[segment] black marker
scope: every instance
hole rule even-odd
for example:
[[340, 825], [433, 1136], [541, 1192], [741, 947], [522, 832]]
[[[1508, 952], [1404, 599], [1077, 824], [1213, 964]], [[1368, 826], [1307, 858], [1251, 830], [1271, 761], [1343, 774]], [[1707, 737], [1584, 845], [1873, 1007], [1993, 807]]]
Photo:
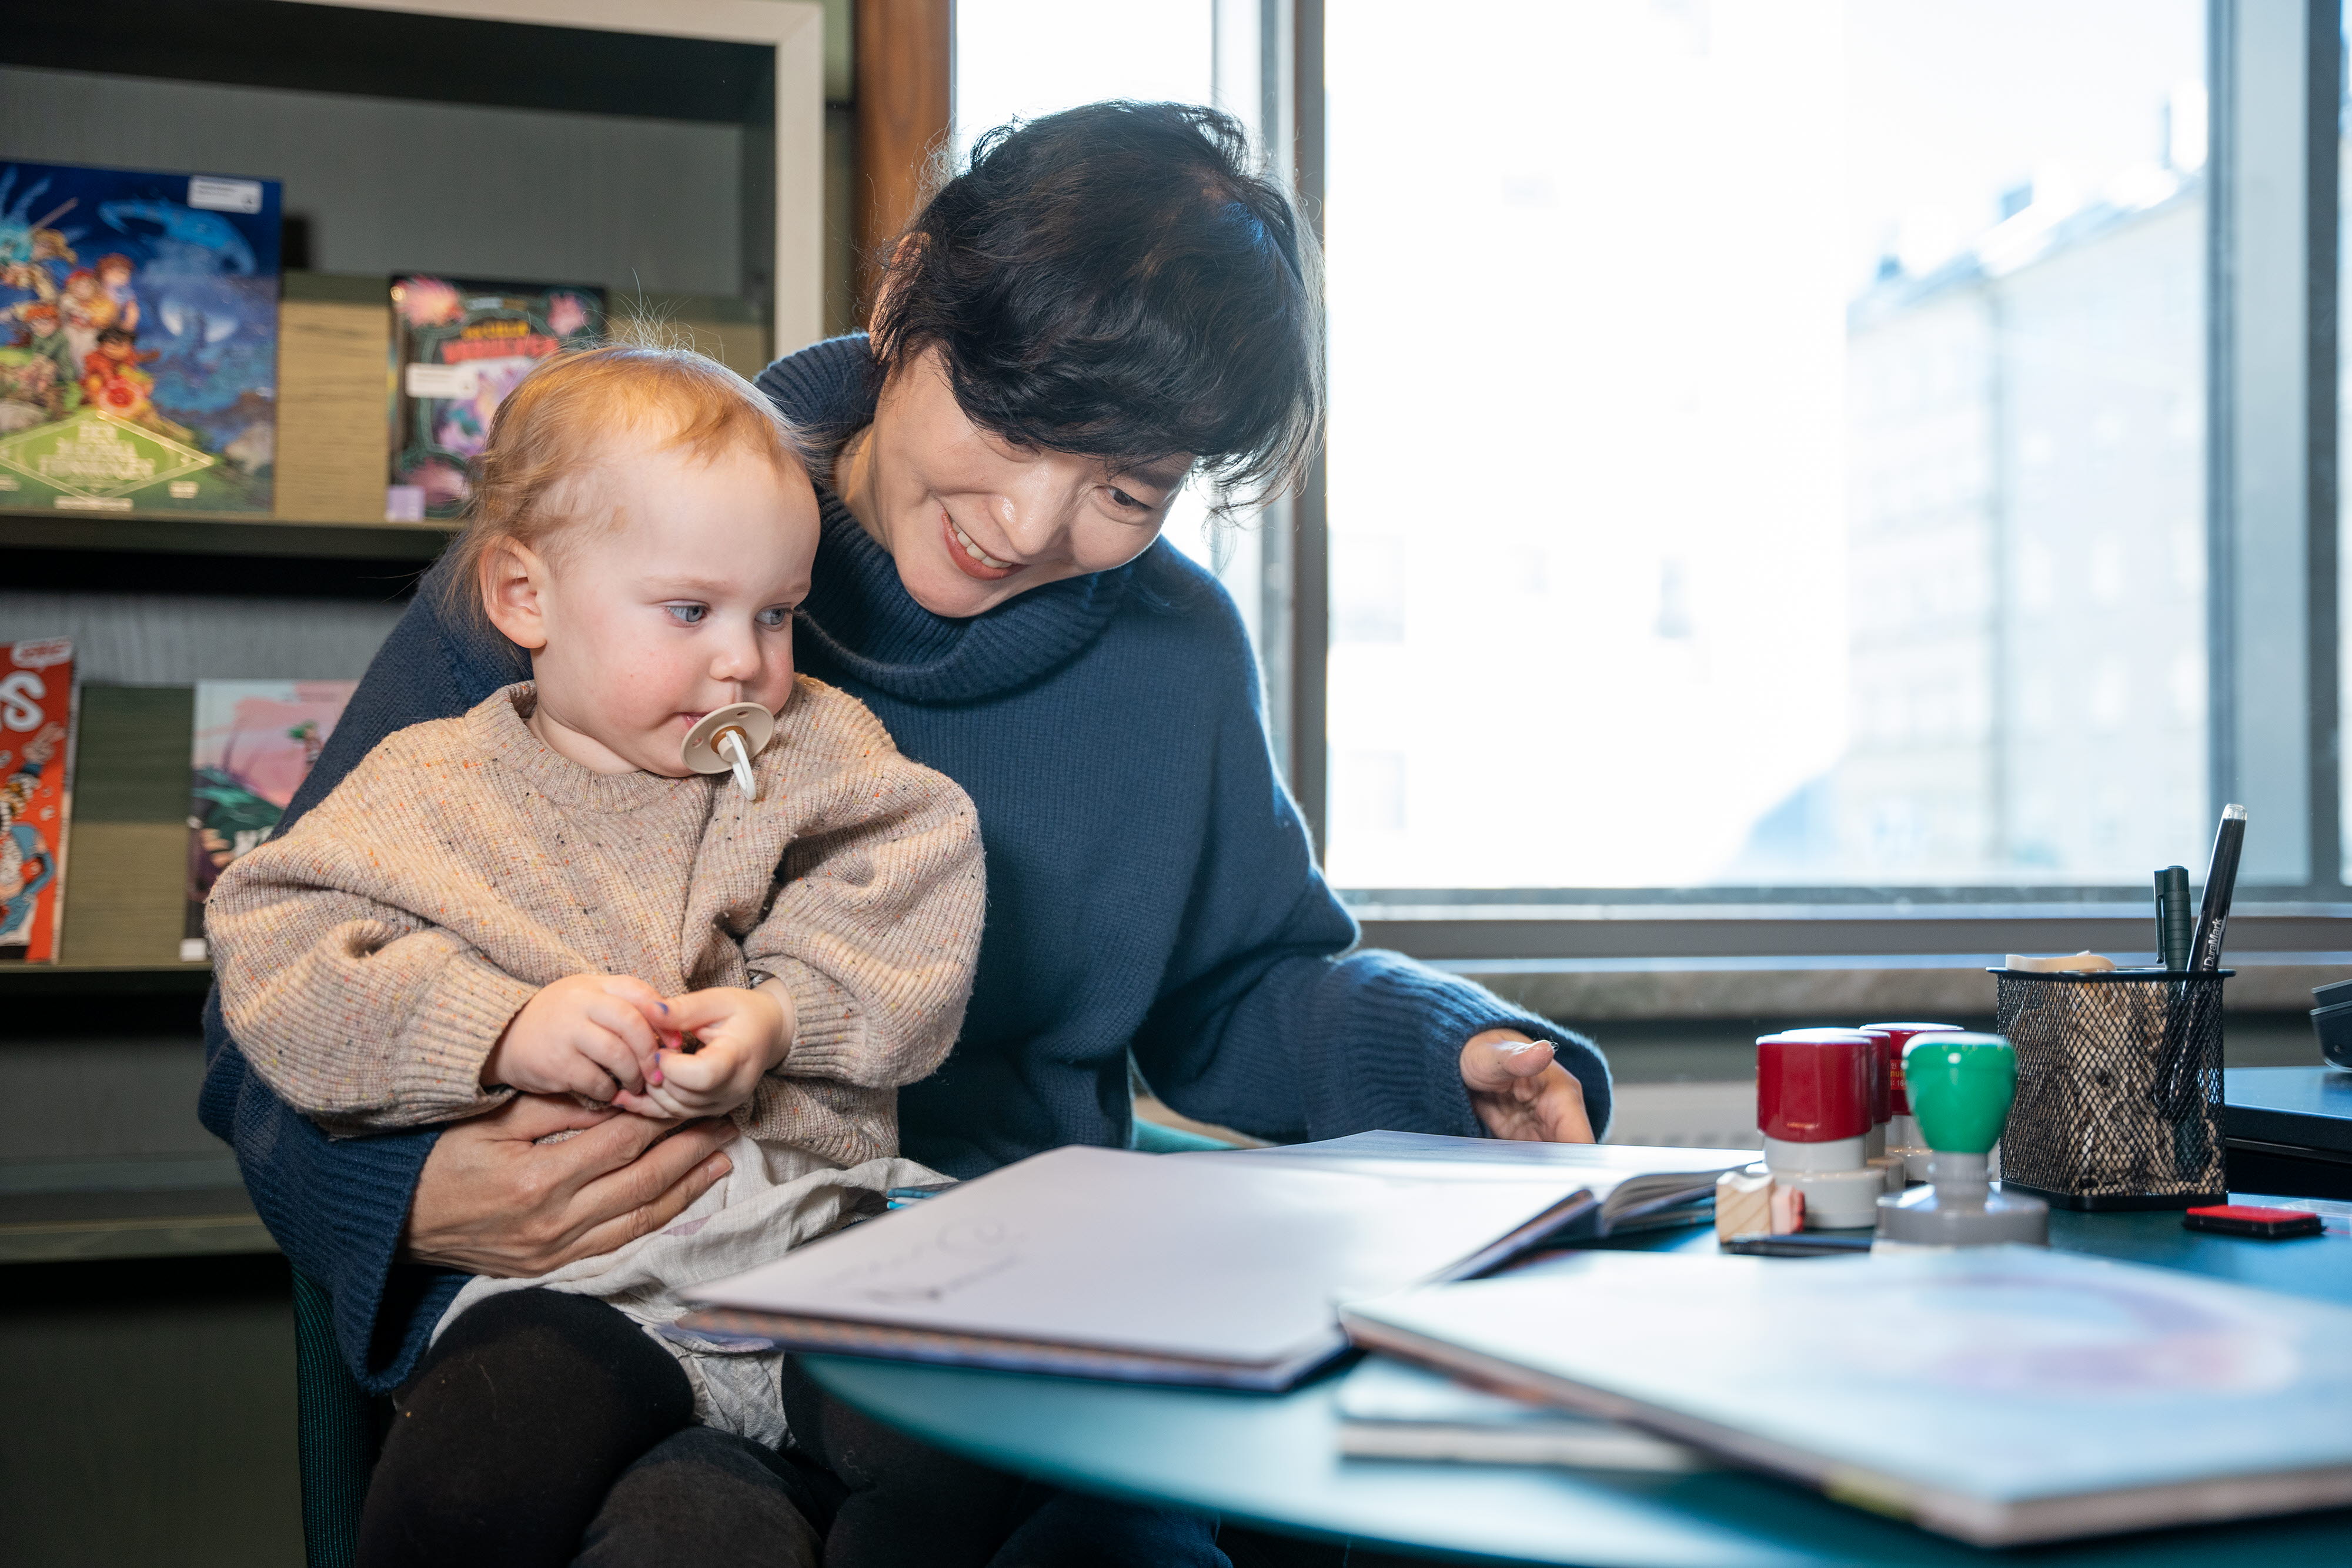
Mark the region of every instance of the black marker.
[[2246, 816], [2242, 804], [2225, 805], [2213, 846], [2200, 911], [2189, 968], [2198, 971], [2218, 970], [2240, 862]]
[[2158, 936], [2157, 952], [2162, 968], [2178, 973], [2189, 969], [2193, 942], [2194, 918], [2191, 908], [2187, 869], [2175, 864], [2158, 871], [2154, 877]]

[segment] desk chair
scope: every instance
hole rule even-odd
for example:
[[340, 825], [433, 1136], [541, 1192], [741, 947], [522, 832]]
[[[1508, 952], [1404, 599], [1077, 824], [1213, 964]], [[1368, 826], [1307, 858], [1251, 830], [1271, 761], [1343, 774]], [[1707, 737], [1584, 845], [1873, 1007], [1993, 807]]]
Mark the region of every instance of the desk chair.
[[292, 1273], [297, 1357], [298, 1449], [307, 1568], [352, 1568], [361, 1511], [379, 1444], [380, 1430], [375, 1404], [349, 1373], [336, 1347], [330, 1294], [297, 1269]]
[[[342, 1363], [335, 1342], [331, 1297], [298, 1269], [292, 1272], [298, 1380], [298, 1450], [307, 1568], [351, 1568], [355, 1561], [358, 1523], [382, 1433], [376, 1401], [364, 1393]], [[1234, 1146], [1217, 1138], [1136, 1120], [1130, 1145], [1141, 1153], [1162, 1154], [1223, 1149]]]

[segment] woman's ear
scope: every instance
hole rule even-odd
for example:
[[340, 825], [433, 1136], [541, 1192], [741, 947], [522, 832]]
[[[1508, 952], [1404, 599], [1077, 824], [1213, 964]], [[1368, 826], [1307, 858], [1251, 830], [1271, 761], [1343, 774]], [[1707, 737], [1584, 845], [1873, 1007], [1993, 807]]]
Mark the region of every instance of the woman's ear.
[[500, 538], [488, 545], [481, 558], [480, 584], [486, 615], [502, 634], [518, 646], [533, 653], [548, 645], [545, 601], [551, 581], [546, 559], [514, 538]]

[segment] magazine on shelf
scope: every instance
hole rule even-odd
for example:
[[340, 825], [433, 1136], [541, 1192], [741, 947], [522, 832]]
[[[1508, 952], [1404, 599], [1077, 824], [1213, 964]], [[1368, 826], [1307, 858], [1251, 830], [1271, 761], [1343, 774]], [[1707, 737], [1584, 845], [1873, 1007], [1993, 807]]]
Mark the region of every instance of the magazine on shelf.
[[160, 172], [0, 161], [0, 507], [105, 516], [187, 513], [268, 514], [273, 506], [279, 293], [280, 185], [274, 181], [215, 173]]
[[268, 837], [332, 733], [356, 685], [355, 681], [205, 681], [195, 687], [188, 859], [187, 910], [180, 956], [186, 962], [205, 959], [204, 904], [220, 871]]
[[605, 321], [604, 291], [599, 287], [459, 278], [407, 273], [391, 280], [390, 468], [384, 514], [390, 522], [456, 518], [468, 497], [467, 464], [482, 451], [496, 407], [520, 379], [546, 357], [601, 341]]
[[0, 961], [54, 963], [58, 957], [76, 713], [73, 643], [64, 637], [0, 643]]

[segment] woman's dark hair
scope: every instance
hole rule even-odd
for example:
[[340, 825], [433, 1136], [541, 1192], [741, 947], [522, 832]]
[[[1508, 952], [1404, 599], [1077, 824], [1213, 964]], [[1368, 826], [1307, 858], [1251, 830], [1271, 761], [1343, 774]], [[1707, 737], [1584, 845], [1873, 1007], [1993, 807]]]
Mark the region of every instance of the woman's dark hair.
[[1320, 265], [1313, 236], [1280, 184], [1251, 170], [1247, 135], [1230, 115], [1188, 104], [1108, 101], [996, 129], [979, 138], [965, 170], [939, 188], [892, 251], [871, 326], [874, 353], [889, 370], [937, 347], [961, 408], [977, 423], [1016, 444], [1131, 463], [1191, 452], [1227, 495], [1271, 496], [1296, 486], [1319, 445], [1325, 406]]

